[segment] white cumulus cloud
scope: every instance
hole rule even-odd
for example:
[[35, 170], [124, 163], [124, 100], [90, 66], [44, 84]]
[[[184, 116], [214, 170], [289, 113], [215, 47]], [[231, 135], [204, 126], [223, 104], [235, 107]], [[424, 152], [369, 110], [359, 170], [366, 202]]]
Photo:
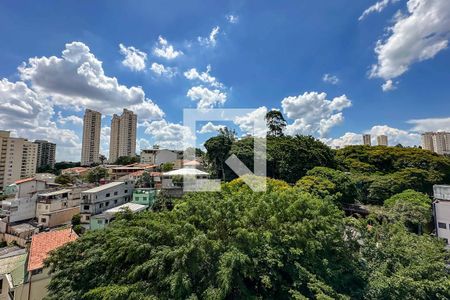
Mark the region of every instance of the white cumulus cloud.
[[389, 4], [398, 2], [400, 0], [382, 0], [377, 2], [365, 10], [362, 14], [358, 19], [359, 21], [363, 20], [366, 16], [372, 13], [378, 12], [378, 13], [384, 10]]
[[261, 128], [256, 128], [255, 126], [256, 122], [261, 123], [265, 123], [265, 117], [268, 110], [266, 106], [262, 106], [247, 114], [235, 118], [234, 123], [239, 126], [239, 127], [244, 133], [253, 135], [254, 136], [266, 136], [267, 131], [267, 127]]
[[120, 52], [123, 56], [124, 54], [124, 59], [122, 60], [122, 64], [127, 67], [134, 71], [141, 71], [145, 70], [146, 66], [147, 54], [131, 46], [129, 47], [124, 46], [123, 44], [119, 44]]
[[176, 50], [174, 49], [173, 45], [169, 44], [167, 40], [161, 36], [159, 36], [158, 41], [156, 46], [154, 47], [153, 52], [155, 56], [164, 58], [170, 60], [174, 59], [179, 56], [184, 54], [183, 53], [182, 51]]
[[209, 122], [204, 125], [203, 125], [201, 129], [197, 131], [198, 133], [203, 134], [214, 132], [216, 132], [225, 127], [227, 126], [223, 125], [216, 125], [211, 122]]
[[306, 92], [302, 95], [286, 97], [281, 101], [283, 112], [287, 117], [295, 121], [291, 124], [287, 125], [286, 132], [291, 135], [300, 134], [313, 135], [317, 133], [322, 137], [326, 136], [326, 135], [331, 128], [343, 122], [344, 118], [342, 112], [346, 108], [350, 107], [353, 103], [344, 95], [332, 99], [334, 100], [327, 100], [327, 93], [310, 92]]
[[385, 92], [391, 91], [396, 89], [397, 88], [392, 80], [387, 80], [386, 82], [382, 84], [382, 90]]
[[398, 15], [393, 26], [388, 28], [389, 34], [387, 40], [379, 40], [375, 49], [378, 59], [377, 64], [373, 65], [370, 75], [372, 77], [379, 77], [387, 80], [395, 78], [406, 72], [412, 64], [432, 58], [441, 51], [447, 48], [450, 35], [450, 1], [446, 0], [409, 0], [407, 3], [407, 13], [403, 15]]
[[168, 78], [174, 77], [176, 74], [176, 69], [171, 67], [167, 67], [161, 64], [159, 64], [155, 62], [156, 63], [152, 63], [151, 68], [150, 68], [153, 72], [159, 76], [165, 77]]
[[202, 82], [210, 85], [213, 87], [219, 88], [223, 88], [223, 84], [219, 82], [216, 78], [210, 75], [211, 67], [210, 65], [207, 65], [206, 71], [202, 72], [198, 72], [196, 68], [191, 68], [190, 70], [186, 71], [183, 73], [186, 78], [190, 80], [198, 80]]
[[435, 118], [417, 119], [409, 120], [408, 123], [414, 125], [412, 129], [410, 130], [419, 132], [436, 131], [450, 131], [450, 117], [446, 117], [448, 118]]
[[239, 17], [237, 15], [229, 14], [225, 16], [227, 17], [226, 18], [229, 23], [233, 24], [237, 24], [239, 21]]
[[212, 108], [216, 106], [222, 105], [226, 102], [227, 98], [226, 94], [217, 89], [211, 90], [206, 87], [200, 86], [196, 86], [189, 89], [187, 93], [187, 97], [188, 97], [193, 101], [197, 101], [197, 108], [202, 109]]
[[189, 128], [182, 125], [168, 122], [165, 120], [159, 120], [161, 121], [146, 122], [142, 123], [145, 128], [145, 133], [153, 137], [155, 143], [159, 145], [163, 148], [176, 149], [183, 150], [187, 146], [191, 144], [194, 138], [194, 134]]
[[327, 73], [323, 75], [322, 79], [324, 82], [329, 83], [335, 85], [339, 83], [339, 79], [336, 75], [332, 75]]

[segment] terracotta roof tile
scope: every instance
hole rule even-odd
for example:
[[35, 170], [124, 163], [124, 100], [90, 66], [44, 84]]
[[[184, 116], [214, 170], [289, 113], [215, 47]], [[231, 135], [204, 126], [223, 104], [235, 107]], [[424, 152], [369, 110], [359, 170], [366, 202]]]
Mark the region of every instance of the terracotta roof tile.
[[43, 267], [44, 261], [47, 257], [49, 252], [58, 248], [64, 245], [69, 242], [76, 240], [78, 236], [71, 228], [67, 229], [53, 231], [40, 233], [33, 236], [32, 235], [32, 239], [29, 253], [28, 270], [29, 271], [35, 270]]

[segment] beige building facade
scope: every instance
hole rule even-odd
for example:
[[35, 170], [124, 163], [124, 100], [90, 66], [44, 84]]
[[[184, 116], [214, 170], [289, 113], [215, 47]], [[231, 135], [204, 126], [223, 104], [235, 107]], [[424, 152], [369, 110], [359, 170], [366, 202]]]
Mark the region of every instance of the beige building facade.
[[371, 146], [371, 135], [369, 134], [364, 134], [363, 137], [363, 144], [366, 145]]
[[422, 148], [442, 155], [443, 154], [450, 154], [450, 133], [448, 132], [427, 132], [422, 134]]
[[36, 172], [37, 156], [37, 145], [23, 138], [18, 138], [10, 137], [10, 131], [0, 131], [0, 190], [20, 179], [28, 178], [34, 176]]
[[53, 168], [54, 168], [55, 164], [56, 144], [54, 143], [49, 142], [45, 140], [35, 140], [34, 143], [37, 144], [37, 168], [41, 167], [45, 167], [47, 166]]
[[114, 163], [119, 157], [124, 156], [136, 156], [136, 142], [137, 120], [137, 115], [130, 110], [124, 109], [121, 116], [114, 114], [111, 123], [110, 145], [109, 158], [109, 163]]
[[388, 139], [387, 135], [379, 135], [378, 137], [377, 135], [377, 140], [378, 146], [388, 146]]
[[81, 165], [85, 166], [100, 162], [99, 156], [100, 146], [101, 119], [101, 113], [86, 108], [85, 114], [83, 120], [83, 133], [82, 146], [81, 161]]

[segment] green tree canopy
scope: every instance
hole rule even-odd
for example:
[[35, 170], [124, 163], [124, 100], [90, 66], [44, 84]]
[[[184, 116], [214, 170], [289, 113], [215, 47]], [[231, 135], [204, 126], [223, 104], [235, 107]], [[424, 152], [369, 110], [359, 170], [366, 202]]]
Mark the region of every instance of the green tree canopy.
[[138, 163], [140, 160], [139, 156], [121, 156], [116, 160], [115, 164], [122, 165], [127, 165], [135, 163]]
[[61, 174], [55, 178], [55, 183], [63, 185], [67, 185], [74, 184], [76, 180], [72, 175], [68, 174]]
[[265, 118], [268, 129], [267, 134], [269, 136], [284, 136], [283, 132], [286, 127], [287, 123], [284, 118], [282, 114], [279, 110], [272, 109], [266, 113]]
[[109, 176], [108, 169], [98, 166], [96, 167], [89, 170], [89, 171], [86, 175], [86, 180], [90, 183], [96, 183], [100, 182], [101, 179], [107, 179]]

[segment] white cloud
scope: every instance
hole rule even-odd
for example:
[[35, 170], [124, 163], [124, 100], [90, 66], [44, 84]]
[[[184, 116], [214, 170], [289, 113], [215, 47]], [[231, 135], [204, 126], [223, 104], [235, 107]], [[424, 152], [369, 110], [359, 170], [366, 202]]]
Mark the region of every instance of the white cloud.
[[419, 132], [436, 131], [450, 131], [450, 118], [429, 118], [425, 119], [418, 119], [410, 120], [406, 123], [412, 124], [415, 126], [410, 130]]
[[226, 15], [226, 18], [229, 23], [236, 24], [239, 22], [239, 17], [235, 15], [229, 14], [230, 15]]
[[398, 2], [400, 0], [382, 0], [375, 3], [375, 4], [366, 9], [358, 19], [359, 21], [363, 20], [366, 16], [372, 13], [378, 12], [378, 13], [385, 9], [389, 4]]
[[382, 90], [385, 92], [395, 90], [397, 88], [392, 80], [388, 80], [383, 84], [382, 85]]
[[169, 60], [174, 59], [179, 56], [184, 54], [183, 53], [182, 51], [176, 50], [174, 49], [173, 45], [169, 44], [168, 41], [161, 36], [159, 36], [157, 45], [154, 47], [153, 51], [154, 55], [158, 57], [162, 57]]
[[199, 73], [196, 68], [192, 68], [189, 70], [183, 73], [186, 78], [190, 80], [198, 80], [202, 82], [210, 85], [213, 87], [219, 88], [223, 88], [223, 84], [221, 83], [214, 77], [209, 74], [211, 70], [211, 66], [207, 64], [207, 68], [205, 72], [203, 72]]
[[80, 127], [83, 123], [83, 119], [82, 118], [75, 115], [71, 115], [64, 117], [62, 116], [61, 112], [58, 112], [58, 116], [57, 121], [58, 123], [63, 125], [67, 123], [72, 123], [76, 125], [80, 125]]
[[139, 154], [141, 150], [147, 149], [151, 149], [152, 147], [151, 143], [146, 139], [142, 138], [139, 138], [137, 142], [137, 148], [136, 150]]
[[[146, 128], [145, 133], [152, 136], [155, 143], [159, 145], [163, 148], [176, 149], [183, 149], [193, 141], [194, 135], [189, 128], [179, 124], [170, 123], [165, 120], [159, 120], [161, 121], [144, 122], [143, 126]], [[183, 143], [187, 141], [187, 144]]]
[[222, 105], [226, 102], [227, 98], [226, 94], [217, 89], [211, 90], [205, 87], [201, 86], [196, 86], [189, 89], [187, 93], [187, 97], [188, 97], [193, 101], [197, 101], [197, 108], [203, 109], [212, 108], [215, 106]]
[[74, 108], [80, 110], [85, 107], [100, 111], [104, 114], [111, 114], [119, 112], [124, 108], [142, 107], [146, 109], [144, 115], [149, 118], [156, 119], [161, 119], [163, 115], [162, 110], [146, 96], [142, 88], [134, 86], [129, 88], [124, 85], [119, 84], [117, 78], [105, 75], [101, 62], [90, 51], [89, 47], [80, 42], [73, 42], [66, 45], [61, 57], [51, 56], [52, 57], [29, 58], [28, 63], [18, 67], [21, 79], [29, 82], [33, 90], [42, 95], [51, 99], [52, 103], [67, 108]]
[[104, 126], [101, 128], [100, 141], [100, 153], [104, 155], [108, 158], [109, 156], [109, 150], [110, 140], [111, 128], [108, 126]]
[[204, 125], [203, 125], [201, 129], [197, 131], [198, 133], [203, 134], [214, 132], [216, 132], [225, 127], [225, 125], [216, 125], [211, 122], [209, 122]]
[[[80, 139], [73, 130], [58, 128], [56, 124], [52, 119], [55, 114], [50, 101], [46, 98], [32, 90], [22, 81], [12, 82], [4, 78], [0, 80], [0, 128], [3, 130], [9, 130], [13, 136], [26, 138], [30, 140], [42, 139], [57, 143], [57, 158], [74, 159], [73, 151], [67, 151], [71, 149], [78, 149], [80, 146]], [[77, 158], [79, 160], [79, 151]]]
[[286, 133], [291, 135], [300, 134], [312, 135], [318, 132], [321, 137], [327, 136], [326, 135], [331, 128], [341, 123], [344, 118], [342, 114], [343, 110], [351, 106], [351, 101], [344, 95], [336, 97], [332, 100], [326, 100], [327, 95], [326, 93], [306, 92], [302, 95], [286, 97], [281, 101], [283, 112], [289, 119], [294, 119], [294, 123], [287, 125], [286, 129]]
[[328, 74], [324, 74], [324, 76], [322, 78], [323, 81], [335, 85], [339, 83], [339, 79], [336, 75], [332, 75], [327, 73]]
[[390, 35], [385, 41], [379, 40], [375, 49], [378, 59], [377, 64], [373, 65], [370, 75], [372, 77], [379, 77], [387, 80], [395, 78], [406, 72], [412, 64], [433, 58], [438, 53], [447, 47], [450, 34], [450, 1], [446, 0], [409, 0], [407, 4], [408, 13], [397, 17], [393, 26], [388, 29]]
[[364, 134], [371, 134], [372, 140], [372, 145], [376, 145], [377, 143], [376, 139], [378, 135], [384, 135], [388, 136], [388, 144], [394, 146], [401, 143], [404, 146], [409, 146], [420, 145], [420, 134], [399, 129], [390, 127], [386, 125], [377, 125], [366, 131], [362, 133], [347, 132], [342, 136], [338, 138], [334, 139], [328, 139], [324, 140], [327, 144], [334, 148], [339, 147], [344, 147], [350, 145], [357, 145], [362, 144], [363, 137], [361, 136]]
[[152, 63], [151, 67], [150, 69], [156, 74], [163, 77], [170, 78], [176, 75], [176, 69], [171, 67], [165, 67], [164, 65], [156, 63]]
[[126, 48], [123, 44], [119, 44], [120, 52], [121, 54], [125, 56], [124, 60], [122, 60], [122, 64], [127, 67], [131, 69], [133, 71], [141, 71], [145, 70], [146, 66], [147, 54], [131, 46]]
[[201, 45], [210, 47], [214, 47], [216, 45], [217, 41], [217, 35], [219, 34], [220, 28], [221, 27], [217, 26], [213, 28], [208, 37], [198, 37], [198, 41]]
[[244, 133], [253, 135], [254, 136], [266, 136], [267, 130], [266, 128], [256, 129], [256, 133], [255, 131], [255, 127], [254, 125], [256, 120], [265, 122], [265, 117], [268, 111], [267, 107], [263, 106], [254, 110], [254, 111], [243, 116], [237, 117], [235, 118], [234, 123], [239, 126], [239, 127]]

